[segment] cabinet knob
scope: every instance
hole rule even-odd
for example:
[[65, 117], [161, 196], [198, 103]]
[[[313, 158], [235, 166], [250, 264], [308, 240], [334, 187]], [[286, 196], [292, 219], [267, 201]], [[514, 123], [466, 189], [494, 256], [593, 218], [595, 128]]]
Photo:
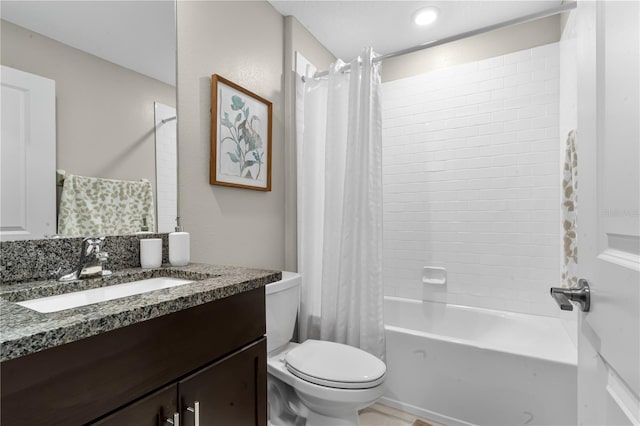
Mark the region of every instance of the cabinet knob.
[[194, 407], [188, 407], [185, 409], [189, 412], [194, 413], [194, 426], [200, 426], [200, 405], [199, 401], [194, 401]]
[[178, 412], [177, 412], [173, 414], [173, 418], [166, 418], [164, 423], [167, 424], [169, 424], [175, 426], [180, 426], [180, 416]]

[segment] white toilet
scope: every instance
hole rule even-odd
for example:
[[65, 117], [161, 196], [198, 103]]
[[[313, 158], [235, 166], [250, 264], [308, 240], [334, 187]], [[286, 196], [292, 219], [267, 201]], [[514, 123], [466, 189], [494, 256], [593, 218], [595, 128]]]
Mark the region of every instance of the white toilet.
[[313, 340], [308, 340], [300, 344], [291, 342], [293, 335], [299, 302], [301, 275], [284, 271], [282, 280], [266, 285], [266, 319], [268, 358], [267, 364], [268, 378], [269, 424], [275, 426], [285, 425], [308, 426], [351, 426], [359, 424], [358, 411], [372, 404], [383, 395], [386, 365], [376, 357], [360, 349], [337, 343]]

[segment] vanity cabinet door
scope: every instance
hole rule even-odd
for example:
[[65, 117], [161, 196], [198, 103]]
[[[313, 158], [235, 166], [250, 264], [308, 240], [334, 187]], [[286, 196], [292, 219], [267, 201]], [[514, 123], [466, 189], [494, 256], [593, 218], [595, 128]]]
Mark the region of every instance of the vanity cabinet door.
[[246, 426], [265, 426], [267, 421], [266, 394], [266, 337], [254, 343], [180, 381], [178, 385], [182, 426], [195, 426], [195, 402], [199, 402], [199, 426]]
[[92, 425], [109, 426], [121, 426], [125, 425], [146, 426], [162, 426], [172, 424], [165, 420], [169, 419], [173, 421], [174, 414], [177, 413], [177, 384], [172, 384], [141, 399], [92, 424]]

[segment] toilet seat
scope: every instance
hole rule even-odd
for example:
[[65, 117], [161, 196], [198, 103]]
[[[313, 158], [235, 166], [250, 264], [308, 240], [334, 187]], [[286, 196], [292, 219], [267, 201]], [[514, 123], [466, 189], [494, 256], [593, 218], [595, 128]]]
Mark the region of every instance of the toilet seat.
[[346, 345], [332, 342], [312, 340], [308, 340], [286, 353], [284, 362], [288, 371], [301, 379], [318, 385], [341, 389], [366, 389], [376, 387], [384, 381], [386, 370], [385, 364], [374, 356], [360, 349]]

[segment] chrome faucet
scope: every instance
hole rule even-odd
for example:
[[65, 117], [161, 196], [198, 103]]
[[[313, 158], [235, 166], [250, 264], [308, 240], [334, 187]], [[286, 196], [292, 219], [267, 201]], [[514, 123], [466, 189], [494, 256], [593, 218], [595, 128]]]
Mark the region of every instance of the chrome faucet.
[[69, 281], [86, 278], [98, 277], [110, 275], [112, 272], [104, 269], [104, 264], [108, 258], [108, 253], [101, 251], [101, 245], [104, 240], [104, 237], [88, 237], [83, 240], [82, 245], [79, 262], [76, 270], [59, 278], [59, 281]]

